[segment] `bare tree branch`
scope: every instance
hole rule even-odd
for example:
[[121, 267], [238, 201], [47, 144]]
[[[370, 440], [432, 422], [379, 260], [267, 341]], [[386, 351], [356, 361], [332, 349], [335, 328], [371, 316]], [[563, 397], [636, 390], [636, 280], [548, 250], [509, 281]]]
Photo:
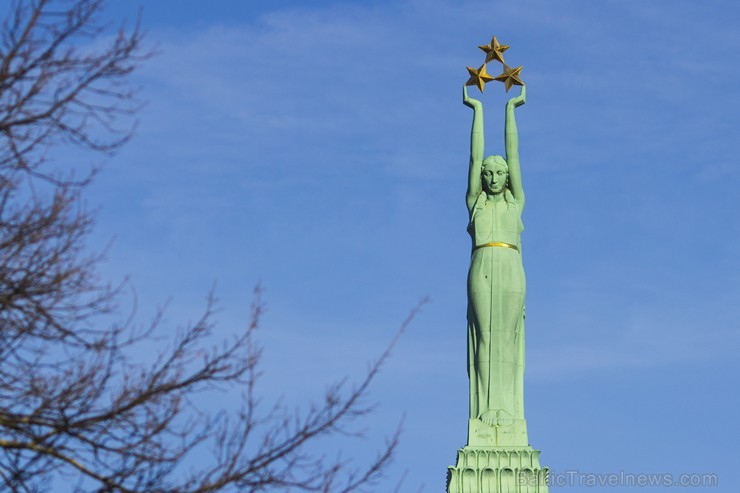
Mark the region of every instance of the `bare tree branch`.
[[[140, 106], [127, 82], [131, 74], [152, 52], [142, 49], [143, 36], [138, 23], [111, 35], [101, 20], [102, 0], [13, 0], [0, 27], [0, 371], [0, 491], [47, 492], [59, 481], [79, 492], [176, 493], [291, 491], [351, 493], [375, 484], [393, 458], [400, 432], [400, 426], [365, 468], [342, 459], [332, 460], [314, 452], [316, 441], [329, 437], [362, 435], [354, 428], [373, 408], [364, 403], [369, 389], [410, 320], [405, 321], [394, 340], [354, 388], [340, 380], [302, 414], [277, 405], [263, 410], [258, 391], [262, 350], [255, 338], [264, 309], [259, 288], [255, 290], [251, 316], [246, 327], [230, 339], [216, 343], [213, 320], [216, 299], [209, 295], [202, 318], [181, 328], [167, 345], [162, 338], [162, 311], [147, 325], [139, 327], [130, 319], [118, 324], [110, 320], [122, 287], [101, 283], [95, 268], [103, 256], [85, 254], [85, 241], [94, 223], [93, 214], [81, 205], [81, 196], [92, 175], [75, 178], [75, 165], [52, 166], [46, 156], [60, 145], [74, 144], [96, 152], [110, 153], [128, 141], [136, 125], [132, 118]], [[240, 395], [240, 402], [215, 414], [201, 407], [201, 401], [226, 395]], [[142, 361], [142, 347], [159, 351], [152, 360]]]

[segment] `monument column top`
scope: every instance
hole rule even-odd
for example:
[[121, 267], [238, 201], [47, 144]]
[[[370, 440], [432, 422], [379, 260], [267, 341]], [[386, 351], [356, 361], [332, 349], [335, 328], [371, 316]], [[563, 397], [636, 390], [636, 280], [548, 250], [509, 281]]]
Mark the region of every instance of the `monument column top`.
[[[490, 43], [478, 47], [486, 53], [484, 64], [477, 68], [467, 67], [469, 78], [463, 87], [463, 103], [473, 110], [466, 203], [468, 212], [468, 232], [471, 238], [471, 255], [467, 281], [467, 325], [469, 394], [468, 445], [458, 451], [457, 464], [448, 469], [448, 493], [521, 491], [517, 487], [522, 479], [539, 486], [526, 491], [547, 493], [547, 470], [540, 467], [539, 452], [529, 446], [523, 401], [526, 281], [522, 259], [522, 212], [526, 204], [520, 164], [516, 110], [526, 103], [526, 87], [521, 78], [522, 67], [511, 68], [504, 60], [504, 53], [511, 47], [501, 44], [494, 35]], [[521, 86], [520, 94], [506, 101], [504, 115], [504, 153], [484, 156], [483, 102], [469, 96], [467, 88], [475, 85], [482, 94], [486, 84], [493, 81], [502, 81], [507, 92], [515, 85]], [[487, 64], [493, 61], [503, 64], [502, 74], [489, 76]]]

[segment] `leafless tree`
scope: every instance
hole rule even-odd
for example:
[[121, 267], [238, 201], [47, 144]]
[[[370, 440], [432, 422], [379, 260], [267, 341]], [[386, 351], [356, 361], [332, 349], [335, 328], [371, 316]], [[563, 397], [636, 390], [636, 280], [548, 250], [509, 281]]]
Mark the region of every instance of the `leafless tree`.
[[[184, 328], [151, 361], [141, 362], [141, 347], [159, 340], [160, 318], [143, 327], [129, 321], [119, 324], [109, 322], [121, 290], [100, 283], [95, 270], [100, 257], [85, 255], [85, 240], [95, 219], [79, 200], [91, 174], [73, 174], [74, 165], [49, 162], [54, 150], [71, 144], [99, 152], [115, 151], [130, 138], [137, 102], [127, 82], [132, 71], [150, 55], [142, 46], [142, 33], [137, 26], [111, 34], [101, 19], [101, 0], [13, 0], [8, 6], [0, 34], [0, 491], [27, 492], [60, 490], [107, 492], [327, 491], [361, 491], [374, 483], [392, 458], [399, 435], [392, 435], [375, 459], [362, 467], [315, 455], [311, 446], [322, 438], [348, 433], [369, 410], [363, 398], [389, 352], [383, 354], [356, 387], [338, 384], [329, 388], [322, 400], [299, 414], [260, 406], [257, 391], [261, 350], [254, 337], [263, 308], [257, 290], [250, 321], [235, 337], [214, 346], [211, 299], [201, 320]], [[240, 405], [214, 415], [197, 404], [206, 394], [228, 391], [241, 396]]]

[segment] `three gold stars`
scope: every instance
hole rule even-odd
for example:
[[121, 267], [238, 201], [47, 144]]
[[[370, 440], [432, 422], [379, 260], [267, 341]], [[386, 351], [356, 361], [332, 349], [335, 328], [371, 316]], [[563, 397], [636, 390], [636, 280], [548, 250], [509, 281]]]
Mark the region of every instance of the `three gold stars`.
[[497, 60], [503, 64], [504, 63], [503, 53], [511, 46], [505, 45], [500, 45], [497, 39], [494, 35], [491, 41], [488, 45], [481, 45], [478, 47], [486, 53], [486, 63], [487, 63], [493, 60]]
[[[520, 76], [522, 66], [512, 68], [507, 65], [504, 60], [503, 53], [510, 48], [510, 46], [501, 44], [494, 35], [488, 45], [480, 45], [479, 48], [486, 53], [485, 63], [478, 69], [467, 67], [470, 77], [464, 85], [469, 86], [476, 85], [482, 93], [486, 84], [492, 80], [496, 80], [505, 84], [506, 93], [514, 85], [524, 86]], [[486, 64], [493, 60], [500, 61], [503, 65], [503, 73], [495, 77], [491, 77], [486, 70]]]
[[471, 67], [467, 67], [470, 77], [465, 84], [467, 86], [476, 85], [482, 93], [483, 92], [485, 83], [486, 83], [491, 81], [495, 79], [486, 72], [486, 64], [484, 63], [480, 68], [476, 69]]

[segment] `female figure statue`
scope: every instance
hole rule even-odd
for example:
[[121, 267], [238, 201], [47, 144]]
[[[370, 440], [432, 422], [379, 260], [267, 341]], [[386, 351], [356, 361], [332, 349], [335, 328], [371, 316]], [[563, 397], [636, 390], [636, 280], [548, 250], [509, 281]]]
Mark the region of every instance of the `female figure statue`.
[[469, 213], [468, 231], [472, 239], [472, 252], [467, 284], [468, 296], [468, 373], [470, 381], [470, 412], [469, 445], [493, 445], [528, 446], [523, 408], [524, 334], [524, 304], [526, 285], [521, 256], [522, 211], [525, 203], [518, 153], [518, 139], [514, 110], [525, 103], [526, 88], [522, 87], [520, 95], [509, 100], [505, 112], [505, 157], [495, 155], [484, 158], [483, 110], [481, 101], [470, 98], [464, 87], [464, 104], [474, 109], [471, 139], [469, 178], [466, 200]]

